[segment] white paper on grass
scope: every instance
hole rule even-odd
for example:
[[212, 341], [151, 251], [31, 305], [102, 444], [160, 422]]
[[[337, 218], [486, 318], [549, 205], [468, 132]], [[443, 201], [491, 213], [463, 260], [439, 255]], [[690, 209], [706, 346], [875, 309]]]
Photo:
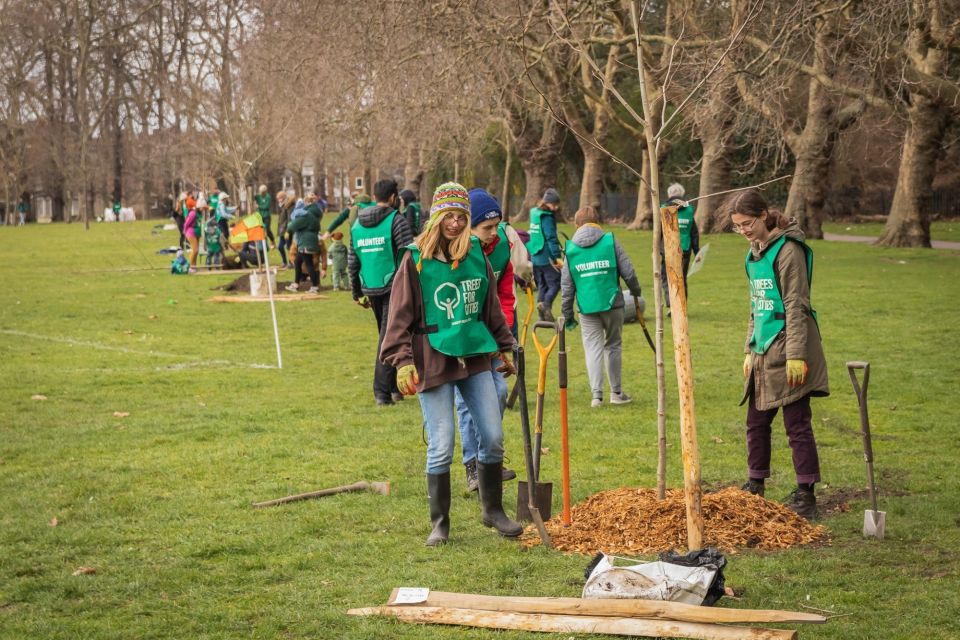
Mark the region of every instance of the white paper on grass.
[[612, 556], [604, 555], [592, 572], [583, 589], [582, 598], [637, 599], [677, 602], [696, 605], [702, 604], [713, 581], [717, 570], [703, 567], [685, 567], [659, 561], [625, 566], [615, 566]]
[[706, 243], [691, 261], [688, 268], [687, 277], [690, 277], [702, 268], [709, 249], [710, 244]]
[[429, 594], [429, 588], [398, 588], [396, 597], [390, 604], [417, 604], [425, 602], [428, 598]]

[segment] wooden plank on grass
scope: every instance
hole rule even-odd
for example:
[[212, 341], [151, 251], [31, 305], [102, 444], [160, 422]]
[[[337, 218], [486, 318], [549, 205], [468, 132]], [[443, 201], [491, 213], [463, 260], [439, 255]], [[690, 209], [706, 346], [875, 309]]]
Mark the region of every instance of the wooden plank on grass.
[[[222, 296], [214, 296], [208, 299], [209, 302], [230, 303], [269, 302], [269, 297], [265, 296], [252, 296], [248, 295]], [[325, 295], [305, 293], [292, 294], [278, 294], [272, 299], [276, 302], [302, 301], [317, 300], [325, 300], [330, 299]]]
[[[635, 599], [589, 599], [562, 597], [520, 597], [454, 593], [430, 590], [427, 600], [417, 604], [423, 606], [476, 609], [494, 611], [575, 615], [611, 616], [664, 619], [680, 621], [710, 623], [826, 623], [826, 617], [817, 614], [776, 610], [761, 610], [708, 607], [680, 603]], [[393, 604], [399, 590], [394, 589], [388, 601], [389, 606], [407, 606]]]
[[354, 609], [347, 611], [348, 615], [361, 616], [390, 616], [405, 622], [424, 624], [441, 624], [484, 628], [571, 633], [590, 633], [653, 638], [681, 638], [701, 640], [795, 640], [797, 636], [795, 631], [717, 625], [666, 620], [593, 616], [536, 614], [491, 611], [457, 608], [413, 606], [388, 606]]

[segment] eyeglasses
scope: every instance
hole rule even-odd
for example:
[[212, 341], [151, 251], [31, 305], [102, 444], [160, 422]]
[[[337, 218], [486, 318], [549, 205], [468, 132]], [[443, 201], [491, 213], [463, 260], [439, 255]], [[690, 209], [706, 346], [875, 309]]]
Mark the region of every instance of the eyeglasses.
[[754, 217], [751, 222], [747, 223], [741, 225], [736, 223], [732, 223], [732, 227], [735, 232], [740, 233], [751, 229], [760, 218], [761, 217]]
[[466, 225], [469, 221], [466, 215], [457, 213], [452, 213], [450, 214], [446, 214], [442, 220], [443, 224], [455, 224], [458, 226], [462, 226]]

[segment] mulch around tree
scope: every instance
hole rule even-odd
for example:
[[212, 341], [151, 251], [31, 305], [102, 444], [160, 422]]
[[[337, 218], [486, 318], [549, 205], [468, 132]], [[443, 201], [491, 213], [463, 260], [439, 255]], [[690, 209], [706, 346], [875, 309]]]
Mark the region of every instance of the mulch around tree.
[[[593, 555], [600, 551], [614, 555], [632, 555], [656, 553], [672, 549], [687, 549], [686, 509], [682, 489], [669, 490], [663, 501], [657, 499], [655, 490], [642, 488], [621, 488], [599, 492], [572, 506], [572, 525], [564, 528], [559, 514], [545, 523], [555, 548], [563, 552]], [[704, 523], [703, 547], [716, 547], [729, 554], [741, 549], [776, 550], [811, 544], [829, 544], [829, 534], [824, 526], [811, 523], [788, 509], [785, 505], [753, 495], [734, 487], [728, 487], [715, 492], [702, 494], [702, 508]], [[521, 537], [521, 544], [529, 548], [541, 543], [535, 526], [529, 525]]]

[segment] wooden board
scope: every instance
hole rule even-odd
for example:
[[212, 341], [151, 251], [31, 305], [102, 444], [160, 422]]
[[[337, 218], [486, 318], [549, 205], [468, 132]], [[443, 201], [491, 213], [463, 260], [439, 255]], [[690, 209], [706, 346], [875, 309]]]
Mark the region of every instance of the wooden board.
[[[230, 296], [223, 295], [210, 297], [207, 302], [233, 303], [269, 302], [270, 298], [266, 296], [256, 297], [248, 295], [242, 295]], [[284, 294], [277, 294], [272, 298], [276, 302], [303, 301], [316, 300], [328, 300], [330, 297], [321, 294], [299, 293], [288, 293]]]
[[[691, 622], [714, 623], [825, 623], [827, 618], [813, 613], [769, 610], [736, 609], [698, 606], [680, 603], [634, 599], [588, 599], [564, 597], [520, 597], [454, 593], [431, 590], [426, 601], [415, 606], [423, 606], [476, 609], [507, 612], [652, 618]], [[398, 589], [394, 589], [388, 601], [389, 606], [409, 606], [392, 604], [396, 598]]]
[[589, 633], [658, 638], [685, 638], [701, 640], [796, 640], [797, 632], [790, 630], [776, 630], [663, 620], [592, 616], [516, 613], [455, 608], [414, 606], [388, 606], [352, 609], [346, 613], [355, 616], [390, 616], [406, 622], [425, 624], [442, 624], [485, 628], [536, 631], [540, 632]]
[[215, 270], [211, 269], [211, 270], [198, 271], [194, 274], [190, 274], [191, 277], [198, 276], [221, 276], [228, 275], [236, 277], [244, 275], [248, 275], [257, 271], [256, 269], [249, 269]]

